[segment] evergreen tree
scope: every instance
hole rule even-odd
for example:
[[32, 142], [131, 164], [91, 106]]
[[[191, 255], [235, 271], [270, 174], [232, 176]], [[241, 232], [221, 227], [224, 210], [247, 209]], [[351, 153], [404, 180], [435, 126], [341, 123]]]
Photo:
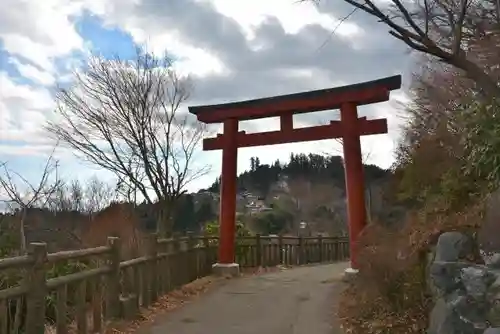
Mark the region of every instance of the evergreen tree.
[[256, 167], [255, 159], [256, 158], [252, 157], [250, 159], [250, 171], [255, 171]]
[[178, 204], [174, 214], [174, 230], [183, 232], [190, 231], [196, 231], [199, 226], [198, 222], [196, 219], [194, 201], [192, 194], [185, 194], [181, 199]]
[[215, 220], [216, 216], [217, 216], [210, 201], [207, 200], [202, 202], [200, 206], [196, 212], [196, 220], [199, 225], [201, 225], [207, 222]]
[[207, 189], [210, 192], [215, 193], [219, 193], [220, 191], [221, 177], [217, 177], [213, 184]]
[[[266, 196], [273, 183], [277, 181], [281, 175], [285, 176], [291, 179], [300, 178], [313, 182], [330, 182], [343, 190], [345, 186], [345, 178], [343, 160], [341, 156], [325, 156], [317, 154], [295, 154], [291, 153], [289, 162], [282, 164], [277, 160], [272, 165], [262, 164], [257, 156], [250, 159], [250, 170], [240, 174], [237, 179], [238, 191], [246, 191], [255, 192], [264, 197]], [[364, 165], [366, 183], [385, 177], [390, 172], [373, 165]], [[220, 185], [220, 178], [219, 177], [209, 189], [211, 192], [218, 192]]]

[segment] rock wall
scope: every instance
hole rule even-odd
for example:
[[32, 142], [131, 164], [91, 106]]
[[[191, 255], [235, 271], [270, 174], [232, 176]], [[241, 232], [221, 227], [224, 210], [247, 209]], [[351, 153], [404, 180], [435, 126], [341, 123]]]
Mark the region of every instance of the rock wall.
[[482, 254], [485, 265], [479, 265], [466, 260], [473, 253], [474, 247], [473, 241], [462, 233], [456, 232], [446, 232], [441, 235], [432, 254], [429, 258], [428, 272], [429, 278], [429, 288], [434, 298], [435, 304], [431, 313], [428, 334], [500, 334], [500, 254]]

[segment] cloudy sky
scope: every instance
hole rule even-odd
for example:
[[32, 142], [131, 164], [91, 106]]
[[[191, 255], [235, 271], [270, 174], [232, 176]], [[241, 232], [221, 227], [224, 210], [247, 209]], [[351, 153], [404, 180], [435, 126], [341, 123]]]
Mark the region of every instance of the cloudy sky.
[[[10, 167], [32, 181], [38, 179], [40, 169], [53, 146], [40, 127], [53, 115], [54, 105], [53, 94], [56, 84], [71, 81], [71, 72], [86, 61], [89, 54], [97, 52], [108, 58], [117, 55], [123, 58], [132, 57], [136, 45], [145, 45], [156, 53], [168, 52], [176, 58], [178, 71], [193, 75], [195, 89], [188, 105], [219, 103], [325, 88], [375, 79], [396, 74], [403, 74], [403, 81], [407, 83], [411, 59], [405, 47], [390, 37], [385, 27], [361, 12], [356, 13], [338, 27], [340, 20], [353, 10], [341, 0], [323, 0], [322, 5], [300, 4], [294, 0], [45, 0], [3, 0], [0, 15], [0, 161], [8, 161]], [[362, 141], [363, 149], [369, 155], [369, 162], [386, 168], [393, 162], [392, 151], [398, 136], [401, 113], [397, 101], [407, 101], [403, 90], [393, 93], [389, 102], [361, 108], [359, 114], [370, 118], [387, 117], [389, 124], [389, 134], [365, 137]], [[239, 172], [248, 169], [250, 156], [258, 156], [263, 164], [278, 159], [286, 161], [291, 152], [338, 153], [339, 146], [331, 141], [316, 142], [241, 149], [239, 153]], [[83, 179], [95, 174], [103, 178], [110, 178], [107, 173], [83, 164], [67, 152], [60, 152], [63, 177]], [[220, 172], [221, 152], [202, 152], [198, 158], [213, 166], [210, 174], [190, 185], [190, 191], [209, 185]], [[294, 118], [299, 126], [319, 124], [337, 117], [338, 111], [328, 111]], [[278, 120], [272, 120], [245, 122], [240, 127], [248, 132], [278, 129]]]

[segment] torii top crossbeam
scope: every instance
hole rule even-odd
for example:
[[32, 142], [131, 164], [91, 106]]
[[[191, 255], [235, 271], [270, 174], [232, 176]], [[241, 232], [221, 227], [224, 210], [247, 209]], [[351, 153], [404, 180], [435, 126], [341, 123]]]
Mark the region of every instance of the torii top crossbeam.
[[199, 121], [206, 123], [219, 123], [230, 118], [237, 119], [241, 121], [269, 117], [274, 117], [290, 113], [296, 114], [333, 109], [338, 109], [343, 104], [349, 102], [354, 102], [357, 106], [387, 101], [389, 98], [390, 91], [401, 88], [401, 76], [397, 75], [372, 81], [332, 88], [311, 91], [243, 101], [213, 105], [195, 106], [189, 107], [189, 112], [196, 115]]

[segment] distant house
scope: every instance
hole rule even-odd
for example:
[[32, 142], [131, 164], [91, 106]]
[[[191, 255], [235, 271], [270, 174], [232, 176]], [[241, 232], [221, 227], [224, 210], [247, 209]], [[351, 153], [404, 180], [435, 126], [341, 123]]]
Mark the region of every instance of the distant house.
[[204, 190], [205, 191], [201, 191], [195, 194], [194, 195], [195, 200], [199, 200], [201, 199], [208, 198], [212, 200], [218, 200], [220, 196], [218, 193], [216, 193]]
[[259, 200], [260, 198], [259, 196], [249, 193], [245, 196], [245, 197], [248, 202], [254, 202]]
[[246, 198], [247, 197], [253, 195], [248, 191], [244, 191], [240, 193], [242, 194], [241, 195]]
[[259, 213], [265, 211], [269, 211], [273, 209], [269, 207], [268, 207], [263, 199], [258, 199], [258, 198], [254, 200], [249, 202], [245, 207], [247, 211], [251, 214]]

